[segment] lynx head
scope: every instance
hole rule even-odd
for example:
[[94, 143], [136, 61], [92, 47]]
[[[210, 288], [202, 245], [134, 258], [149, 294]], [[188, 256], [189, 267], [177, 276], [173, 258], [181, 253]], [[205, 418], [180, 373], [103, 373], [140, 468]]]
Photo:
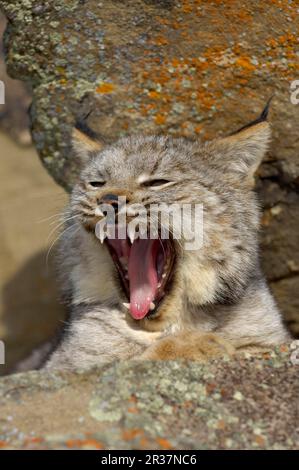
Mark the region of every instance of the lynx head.
[[[114, 145], [104, 146], [78, 129], [74, 131], [73, 146], [84, 162], [82, 174], [72, 192], [71, 209], [91, 237], [95, 237], [97, 223], [105, 220], [105, 214], [101, 208], [103, 204], [111, 206], [115, 212], [116, 230], [113, 238], [105, 238], [103, 246], [98, 238], [99, 249], [108, 250], [115, 270], [121, 300], [127, 306], [129, 316], [144, 323], [160, 321], [171, 316], [170, 308], [171, 302], [179, 291], [178, 302], [193, 306], [200, 306], [218, 303], [233, 303], [239, 300], [258, 265], [257, 235], [259, 212], [254, 191], [254, 174], [266, 151], [270, 135], [270, 127], [263, 117], [232, 135], [204, 143], [194, 140], [164, 136], [134, 136], [120, 139]], [[178, 205], [190, 205], [189, 219], [194, 215], [196, 205], [203, 205], [203, 236], [202, 245], [186, 250], [187, 232], [182, 230], [180, 238], [175, 236], [175, 215], [170, 218], [169, 239], [162, 238], [163, 223], [158, 218], [156, 238], [151, 238], [148, 230], [146, 237], [136, 236], [128, 228], [136, 215], [136, 207], [142, 206], [148, 213], [153, 204], [164, 204], [165, 211], [174, 203]], [[127, 230], [123, 239], [119, 235], [120, 215], [124, 212], [119, 197], [126, 201], [126, 215], [125, 222]], [[185, 223], [184, 215], [181, 220]]]

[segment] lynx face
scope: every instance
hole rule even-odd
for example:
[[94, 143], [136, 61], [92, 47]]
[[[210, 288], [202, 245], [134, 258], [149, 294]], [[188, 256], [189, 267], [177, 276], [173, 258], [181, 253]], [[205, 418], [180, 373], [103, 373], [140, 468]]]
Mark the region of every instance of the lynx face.
[[[105, 238], [104, 245], [116, 269], [120, 295], [133, 320], [144, 321], [160, 319], [170, 315], [171, 300], [191, 306], [219, 303], [234, 303], [240, 298], [256, 266], [257, 248], [258, 208], [253, 190], [253, 175], [265, 152], [270, 135], [268, 122], [258, 122], [231, 136], [203, 144], [197, 141], [167, 137], [132, 137], [121, 139], [114, 145], [103, 148], [101, 143], [92, 140], [77, 129], [74, 134], [74, 148], [85, 162], [81, 176], [72, 193], [71, 210], [91, 237], [95, 237], [101, 250], [101, 242], [96, 236], [96, 225], [105, 217], [100, 209], [104, 203], [112, 206], [116, 215], [116, 227], [115, 238]], [[169, 240], [161, 237], [162, 223], [158, 222], [158, 238], [134, 238], [129, 229], [124, 239], [118, 236], [120, 228], [119, 222], [123, 207], [119, 204], [119, 196], [126, 200], [126, 225], [136, 216], [135, 204], [139, 204], [148, 211], [151, 205], [163, 203], [167, 206], [189, 204], [193, 215], [196, 204], [203, 206], [203, 245], [194, 251], [185, 249], [184, 233], [178, 240], [174, 236], [174, 218], [171, 223]]]

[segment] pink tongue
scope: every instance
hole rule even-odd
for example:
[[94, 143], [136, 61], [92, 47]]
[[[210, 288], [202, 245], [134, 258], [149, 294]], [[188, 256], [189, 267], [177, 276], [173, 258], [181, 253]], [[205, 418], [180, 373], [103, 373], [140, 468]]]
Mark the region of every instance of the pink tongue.
[[142, 239], [136, 239], [131, 247], [129, 259], [128, 270], [130, 285], [130, 311], [134, 319], [138, 320], [144, 318], [150, 309], [150, 303], [154, 301], [157, 290], [158, 281], [156, 267], [157, 252], [159, 244], [158, 240]]

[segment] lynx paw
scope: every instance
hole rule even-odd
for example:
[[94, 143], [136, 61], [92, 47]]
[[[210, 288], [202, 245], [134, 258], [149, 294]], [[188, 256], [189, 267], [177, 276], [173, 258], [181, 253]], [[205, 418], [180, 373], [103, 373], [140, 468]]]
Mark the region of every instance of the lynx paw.
[[148, 360], [165, 360], [184, 359], [196, 361], [204, 361], [213, 358], [226, 355], [233, 356], [235, 349], [231, 344], [217, 335], [210, 333], [205, 334], [196, 332], [181, 332], [181, 333], [167, 337], [158, 341], [145, 351], [140, 358]]

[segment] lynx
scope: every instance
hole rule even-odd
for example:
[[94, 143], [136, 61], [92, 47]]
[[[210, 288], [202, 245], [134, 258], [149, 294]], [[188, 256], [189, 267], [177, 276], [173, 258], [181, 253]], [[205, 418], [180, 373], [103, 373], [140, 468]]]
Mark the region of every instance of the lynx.
[[[72, 369], [93, 366], [105, 362], [130, 358], [160, 360], [177, 359], [204, 360], [224, 354], [233, 354], [239, 351], [264, 349], [286, 341], [289, 337], [279, 312], [260, 269], [258, 239], [260, 209], [254, 189], [254, 175], [268, 147], [271, 133], [266, 108], [260, 118], [231, 135], [208, 142], [163, 136], [134, 136], [122, 138], [113, 145], [105, 146], [81, 125], [73, 131], [73, 148], [82, 163], [82, 173], [72, 192], [60, 248], [59, 263], [64, 296], [69, 306], [69, 317], [60, 336], [38, 365], [49, 369], [54, 368]], [[100, 239], [96, 234], [96, 226], [105, 216], [100, 208], [103, 203], [111, 205], [118, 217], [121, 210], [118, 203], [120, 196], [126, 200], [128, 222], [134, 212], [129, 210], [138, 203], [147, 209], [154, 203], [203, 205], [203, 241], [200, 249], [186, 250], [183, 242], [170, 235], [169, 239], [161, 239], [159, 229], [157, 239], [143, 238], [128, 233], [125, 239]]]

